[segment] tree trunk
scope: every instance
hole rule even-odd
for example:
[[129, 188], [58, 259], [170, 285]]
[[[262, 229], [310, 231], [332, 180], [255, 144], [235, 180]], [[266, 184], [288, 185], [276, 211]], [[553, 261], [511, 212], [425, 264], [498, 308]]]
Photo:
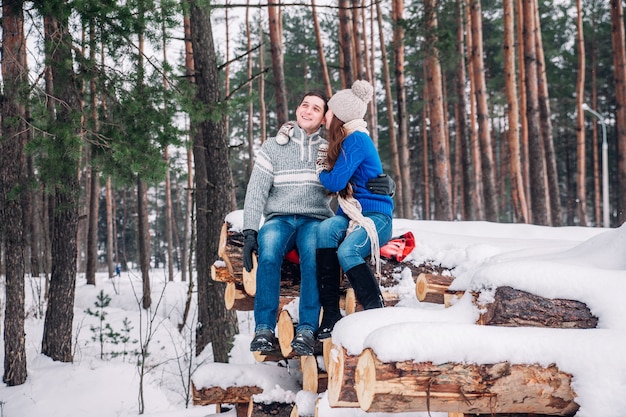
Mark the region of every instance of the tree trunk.
[[269, 31], [272, 62], [276, 106], [277, 128], [288, 121], [288, 105], [284, 75], [284, 59], [282, 49], [282, 37], [281, 24], [279, 14], [279, 7], [276, 0], [268, 0]]
[[471, 179], [471, 146], [469, 142], [467, 123], [467, 105], [465, 92], [466, 84], [465, 58], [464, 47], [464, 33], [465, 29], [464, 20], [464, 10], [463, 5], [464, 1], [458, 0], [456, 11], [456, 20], [457, 24], [456, 37], [456, 47], [457, 55], [455, 87], [456, 102], [455, 107], [455, 118], [458, 122], [455, 124], [456, 134], [456, 149], [458, 162], [455, 177], [456, 177], [460, 188], [459, 197], [461, 200], [461, 218], [465, 220], [471, 220], [473, 217], [473, 209], [472, 198], [474, 183]]
[[617, 137], [617, 171], [618, 175], [617, 208], [617, 224], [620, 225], [626, 222], [626, 45], [624, 24], [623, 3], [621, 0], [610, 0], [612, 42], [613, 48], [613, 57], [616, 99]]
[[399, 196], [400, 216], [409, 219], [413, 218], [412, 190], [410, 157], [408, 133], [408, 121], [404, 67], [405, 60], [404, 57], [404, 30], [401, 22], [403, 18], [403, 0], [392, 0], [392, 5], [393, 39], [395, 71], [395, 79], [397, 106], [398, 134], [399, 140], [398, 146], [399, 154], [400, 180], [402, 184], [403, 195]]
[[90, 187], [89, 200], [88, 228], [87, 241], [86, 283], [89, 285], [96, 285], [96, 280], [95, 278], [97, 267], [98, 226], [98, 213], [100, 189], [99, 183], [100, 173], [92, 167], [91, 170], [89, 186]]
[[4, 243], [5, 298], [4, 321], [4, 367], [3, 382], [9, 386], [22, 385], [27, 379], [27, 361], [25, 347], [25, 295], [24, 291], [25, 265], [24, 253], [26, 232], [24, 227], [25, 211], [28, 201], [28, 196], [25, 189], [26, 181], [26, 156], [24, 150], [27, 141], [26, 112], [28, 85], [28, 77], [27, 68], [23, 65], [26, 60], [26, 41], [24, 35], [23, 7], [21, 1], [4, 1], [2, 8], [2, 59], [1, 64], [4, 95], [0, 104], [1, 137], [0, 146], [0, 243]]
[[546, 75], [546, 69], [538, 7], [538, 1], [534, 0], [535, 38], [537, 61], [538, 105], [539, 107], [541, 135], [546, 159], [547, 188], [549, 203], [549, 209], [550, 221], [552, 226], [561, 226], [559, 179], [556, 164], [556, 157], [554, 149], [552, 128], [548, 89], [548, 83]]
[[165, 184], [165, 203], [166, 209], [165, 218], [167, 253], [168, 275], [168, 281], [174, 281], [174, 253], [173, 228], [174, 221], [173, 216], [173, 212], [171, 190], [171, 186], [169, 164], [169, 154], [167, 146], [164, 151], [164, 159], [168, 166], [166, 173]]
[[425, 29], [427, 34], [426, 43], [430, 46], [425, 62], [427, 75], [426, 82], [428, 90], [428, 103], [430, 119], [430, 133], [434, 163], [434, 187], [435, 209], [435, 220], [453, 221], [451, 191], [451, 180], [448, 145], [446, 135], [446, 126], [444, 116], [442, 78], [437, 45], [438, 40], [436, 34], [438, 26], [435, 7], [437, 2], [429, 0], [424, 3], [425, 13]]
[[198, 293], [198, 324], [196, 336], [196, 355], [200, 353], [211, 342], [215, 362], [228, 362], [229, 352], [238, 329], [236, 313], [225, 308], [223, 298], [225, 285], [211, 280], [209, 274], [211, 265], [218, 257], [218, 240], [210, 237], [219, 235], [225, 216], [231, 210], [230, 199], [232, 187], [228, 154], [228, 144], [225, 132], [224, 115], [217, 113], [221, 104], [221, 92], [209, 9], [201, 2], [191, 1], [190, 24], [197, 90], [195, 98], [214, 114], [194, 126], [194, 148], [197, 203], [197, 271]]
[[114, 221], [113, 200], [111, 180], [111, 176], [106, 178], [105, 192], [106, 214], [106, 225], [107, 235], [106, 248], [107, 246], [106, 254], [106, 258], [108, 274], [109, 278], [115, 276], [115, 263], [117, 259], [114, 249], [114, 238], [113, 225]]
[[332, 95], [332, 88], [329, 74], [326, 62], [321, 35], [321, 31], [316, 8], [315, 0], [311, 0], [312, 17], [315, 33], [318, 56], [319, 63], [323, 78], [324, 84], [324, 90], [327, 97], [330, 98]]
[[514, 17], [514, 9], [513, 0], [504, 0], [503, 4], [504, 14], [504, 49], [505, 83], [507, 102], [508, 125], [509, 127], [508, 135], [509, 163], [511, 187], [511, 193], [515, 216], [517, 222], [525, 223], [529, 221], [522, 171], [520, 155], [519, 116], [519, 110], [517, 94], [516, 72], [514, 44], [515, 40]]
[[341, 72], [342, 88], [351, 88], [352, 85], [355, 79], [354, 75], [355, 73], [353, 55], [354, 57], [353, 48], [352, 12], [351, 9], [350, 0], [338, 0], [338, 10], [339, 26], [338, 30], [339, 36], [341, 63]]
[[480, 146], [482, 176], [482, 180], [484, 187], [485, 216], [488, 221], [498, 221], [498, 210], [497, 203], [498, 199], [497, 190], [495, 184], [495, 172], [492, 140], [489, 125], [489, 115], [487, 99], [487, 95], [483, 54], [482, 15], [481, 0], [472, 0], [470, 9], [472, 38], [471, 63], [474, 71], [476, 101], [477, 105], [477, 113], [478, 131]]
[[144, 309], [148, 309], [151, 305], [151, 292], [150, 277], [149, 273], [150, 269], [150, 244], [149, 227], [148, 208], [147, 185], [138, 176], [137, 181], [137, 223], [139, 260], [142, 277], [143, 288], [142, 301], [142, 305]]
[[[468, 67], [469, 95], [470, 108], [469, 117], [470, 139], [469, 143], [471, 159], [470, 165], [473, 169], [473, 175], [470, 179], [474, 185], [471, 195], [474, 209], [473, 220], [485, 220], [483, 192], [482, 173], [479, 142], [476, 126], [476, 102], [475, 98], [476, 84], [474, 67], [469, 58]], [[466, 47], [468, 51], [473, 50], [473, 42], [471, 13], [469, 2], [467, 2], [465, 8], [466, 22], [467, 26], [466, 33], [467, 45]]]
[[516, 0], [517, 20], [517, 32], [519, 72], [519, 77], [520, 81], [519, 88], [520, 117], [521, 139], [521, 160], [524, 191], [527, 201], [528, 216], [526, 220], [528, 222], [532, 220], [531, 203], [529, 161], [528, 136], [527, 103], [526, 82], [524, 25], [523, 4], [523, 0]]
[[[383, 18], [381, 10], [380, 3], [376, 1], [376, 11], [380, 45], [383, 74], [383, 83], [385, 91], [385, 98], [387, 110], [387, 116], [389, 121], [388, 132], [394, 176], [396, 180], [397, 187], [396, 196], [402, 196], [404, 192], [401, 176], [396, 128], [393, 102], [393, 98], [391, 90], [391, 83], [386, 46], [384, 37]], [[403, 208], [397, 207], [400, 213]]]
[[549, 203], [547, 199], [547, 185], [546, 180], [547, 176], [545, 162], [545, 153], [539, 127], [540, 123], [538, 102], [537, 62], [535, 36], [534, 4], [533, 0], [523, 0], [524, 41], [527, 105], [528, 133], [530, 180], [532, 223], [540, 225], [551, 225], [549, 214]]
[[72, 362], [72, 329], [76, 274], [79, 186], [78, 176], [79, 152], [76, 136], [80, 117], [78, 110], [78, 96], [73, 69], [72, 48], [72, 41], [64, 2], [58, 2], [54, 11], [59, 15], [48, 15], [43, 18], [51, 70], [52, 91], [55, 98], [56, 107], [52, 131], [58, 132], [49, 151], [56, 167], [62, 167], [61, 174], [57, 177], [47, 179], [53, 182], [54, 195], [50, 202], [54, 205], [48, 208], [52, 214], [52, 248], [51, 252], [52, 268], [49, 291], [49, 297], [42, 340], [42, 353], [54, 360], [65, 362]]
[[578, 67], [576, 89], [576, 108], [577, 112], [576, 119], [577, 165], [577, 188], [576, 199], [578, 204], [577, 209], [580, 226], [587, 227], [586, 200], [586, 154], [585, 131], [584, 109], [583, 109], [585, 90], [584, 91], [585, 73], [585, 62], [586, 58], [585, 53], [583, 27], [583, 21], [582, 0], [576, 0], [576, 9], [577, 13], [576, 26], [576, 38], [578, 57]]
[[352, 35], [353, 41], [352, 43], [354, 51], [354, 69], [355, 79], [366, 79], [365, 50], [366, 46], [365, 45], [364, 33], [362, 30], [363, 25], [362, 12], [363, 11], [362, 4], [362, 0], [352, 0], [352, 10], [351, 14], [352, 18]]
[[[193, 274], [191, 248], [192, 220], [194, 199], [193, 201], [193, 186], [194, 182], [193, 169], [193, 152], [191, 144], [186, 145], [187, 173], [187, 186], [185, 194], [185, 209], [184, 238], [181, 259], [181, 269], [182, 281], [186, 281], [187, 273], [189, 273], [189, 285], [192, 286], [192, 280]], [[189, 11], [186, 5], [183, 9], [183, 22], [185, 37], [185, 73], [189, 83], [195, 83], [194, 74], [194, 64], [190, 30]], [[188, 137], [188, 141], [192, 142], [192, 132]]]

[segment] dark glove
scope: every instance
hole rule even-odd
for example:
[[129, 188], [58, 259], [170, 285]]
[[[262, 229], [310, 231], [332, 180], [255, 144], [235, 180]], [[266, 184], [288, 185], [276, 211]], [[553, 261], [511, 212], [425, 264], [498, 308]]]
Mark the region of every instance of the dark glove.
[[251, 229], [247, 229], [243, 231], [244, 240], [243, 253], [243, 265], [247, 272], [250, 272], [253, 268], [252, 252], [258, 253], [258, 245], [257, 238], [258, 232]]
[[396, 185], [395, 181], [391, 177], [386, 174], [379, 174], [378, 177], [370, 179], [367, 183], [367, 189], [373, 193], [383, 195], [388, 195], [392, 197], [395, 195]]

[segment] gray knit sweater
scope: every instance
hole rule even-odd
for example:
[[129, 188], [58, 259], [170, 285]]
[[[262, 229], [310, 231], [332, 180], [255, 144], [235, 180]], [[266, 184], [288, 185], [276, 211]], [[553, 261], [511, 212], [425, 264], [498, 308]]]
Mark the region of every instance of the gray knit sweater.
[[328, 143], [317, 132], [309, 136], [300, 128], [296, 125], [293, 130], [290, 139], [286, 144], [282, 145], [277, 142], [275, 137], [267, 139], [258, 153], [248, 185], [244, 204], [243, 229], [250, 229], [258, 231], [262, 215], [268, 220], [274, 216], [295, 214], [308, 216], [322, 220], [335, 215], [329, 206], [330, 200], [327, 191], [321, 184], [315, 171], [315, 162], [319, 145]]

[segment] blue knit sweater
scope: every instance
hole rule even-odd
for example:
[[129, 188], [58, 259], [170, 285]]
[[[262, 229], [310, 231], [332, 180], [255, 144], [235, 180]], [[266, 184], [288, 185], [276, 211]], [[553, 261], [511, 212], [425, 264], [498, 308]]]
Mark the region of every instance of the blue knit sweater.
[[[336, 163], [331, 171], [322, 171], [319, 176], [320, 181], [330, 192], [337, 192], [345, 188], [350, 181], [354, 191], [354, 196], [361, 204], [363, 213], [370, 212], [376, 212], [388, 214], [391, 218], [394, 206], [392, 198], [386, 195], [374, 194], [367, 189], [366, 184], [368, 180], [376, 177], [383, 172], [381, 160], [370, 136], [360, 131], [355, 131], [346, 137]], [[337, 214], [343, 213], [340, 207]]]

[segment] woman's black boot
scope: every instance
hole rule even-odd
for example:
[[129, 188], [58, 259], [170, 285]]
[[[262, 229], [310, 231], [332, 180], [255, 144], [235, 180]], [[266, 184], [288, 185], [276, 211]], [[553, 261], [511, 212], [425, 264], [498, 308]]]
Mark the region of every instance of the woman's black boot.
[[356, 298], [365, 310], [385, 307], [378, 282], [375, 277], [370, 268], [365, 262], [356, 266], [347, 271], [346, 274], [351, 285], [354, 290]]
[[342, 318], [339, 306], [340, 292], [340, 266], [338, 261], [336, 248], [323, 248], [316, 251], [317, 273], [317, 279], [320, 303], [322, 307], [322, 320], [318, 332], [318, 339], [322, 340], [330, 337], [335, 323]]

